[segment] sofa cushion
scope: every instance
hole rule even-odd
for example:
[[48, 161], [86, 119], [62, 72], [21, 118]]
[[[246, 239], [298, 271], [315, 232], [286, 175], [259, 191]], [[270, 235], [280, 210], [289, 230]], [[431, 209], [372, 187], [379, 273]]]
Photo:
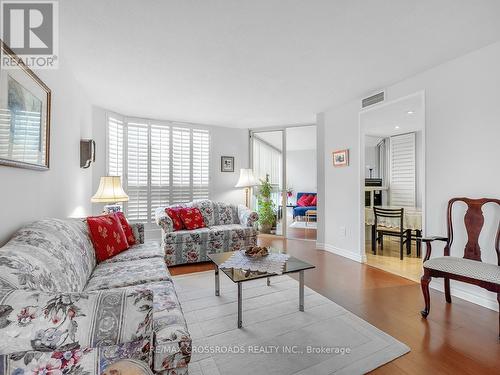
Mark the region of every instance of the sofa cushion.
[[257, 236], [258, 232], [254, 227], [250, 227], [237, 224], [227, 224], [225, 225], [220, 225], [211, 227], [208, 235], [210, 241], [219, 240], [235, 240], [238, 238], [244, 238], [253, 236]]
[[160, 246], [159, 242], [155, 241], [148, 241], [142, 244], [135, 245], [124, 251], [102, 262], [103, 263], [110, 263], [128, 261], [132, 261], [142, 259], [157, 257], [163, 257], [164, 253]]
[[500, 266], [462, 258], [448, 256], [432, 258], [424, 262], [423, 265], [426, 268], [450, 273], [462, 276], [470, 277], [479, 280], [500, 284]]
[[0, 289], [0, 301], [2, 301], [2, 318], [5, 324], [0, 324], [0, 355], [29, 350], [43, 351], [65, 350], [69, 348], [92, 347], [120, 344], [150, 338], [152, 332], [151, 315], [153, 308], [153, 292], [145, 286], [134, 286], [136, 287], [86, 292], [63, 293], [13, 289]]
[[177, 243], [194, 242], [201, 242], [203, 234], [207, 234], [211, 229], [206, 227], [205, 228], [201, 228], [194, 230], [184, 230], [173, 232], [168, 232], [164, 234], [163, 238], [163, 242], [169, 244]]
[[111, 214], [102, 216], [88, 217], [87, 222], [89, 230], [93, 245], [95, 250], [97, 261], [100, 262], [109, 258], [125, 250], [129, 247], [126, 236], [119, 219], [115, 214]]
[[294, 217], [299, 216], [305, 216], [305, 213], [309, 210], [315, 210], [318, 208], [315, 206], [307, 206], [303, 207], [295, 207], [293, 210], [293, 215]]
[[82, 291], [96, 264], [95, 253], [87, 229], [86, 223], [80, 219], [44, 219], [27, 225], [16, 232], [10, 241], [0, 249], [0, 286], [9, 288], [22, 289], [31, 289], [43, 291], [52, 291], [69, 292]]
[[201, 228], [206, 227], [204, 219], [199, 209], [194, 207], [195, 208], [181, 208], [179, 211], [179, 215], [186, 230], [193, 230]]
[[185, 230], [176, 232], [164, 233], [163, 244], [188, 243], [200, 243], [217, 240], [228, 240], [235, 237], [243, 238], [257, 235], [258, 233], [254, 227], [250, 227], [239, 224], [228, 224], [222, 225], [212, 226], [208, 228], [202, 228], [195, 230]]
[[237, 206], [223, 203], [221, 202], [214, 202], [214, 225], [235, 224], [239, 223], [238, 210]]
[[207, 254], [228, 251], [244, 250], [247, 246], [256, 245], [257, 231], [254, 227], [249, 227], [238, 224], [229, 224], [227, 225], [215, 226], [194, 231], [184, 231], [164, 234], [164, 240], [163, 245], [165, 253], [165, 261], [167, 265], [170, 265], [208, 261]]
[[98, 264], [94, 270], [85, 288], [86, 291], [91, 290], [95, 290], [117, 288], [163, 281], [170, 280], [170, 275], [164, 262], [156, 259], [152, 262], [150, 258], [136, 260], [105, 263]]
[[205, 222], [205, 226], [210, 226], [215, 225], [214, 210], [214, 205], [212, 201], [204, 199], [205, 200], [198, 200], [191, 203], [190, 206], [199, 209], [203, 217]]
[[[150, 352], [151, 343], [149, 338], [143, 340], [139, 340], [117, 345], [108, 345], [92, 347], [81, 347], [74, 349], [67, 349], [63, 351], [30, 351], [18, 352], [14, 354], [0, 355], [1, 370], [7, 369], [2, 374], [20, 375], [25, 374], [67, 375], [71, 374], [76, 375], [84, 375], [109, 374], [109, 371], [102, 371], [105, 369], [109, 370], [108, 365], [123, 362], [129, 359], [128, 364], [135, 370], [143, 370], [136, 373], [147, 374], [152, 355]], [[175, 374], [181, 374], [177, 371]]]
[[181, 367], [186, 367], [191, 357], [191, 348], [192, 342], [188, 330], [185, 318], [172, 281], [163, 281], [165, 282], [155, 283], [148, 286], [149, 290], [153, 291], [153, 329], [155, 333], [154, 340], [155, 351], [153, 368], [155, 372]]

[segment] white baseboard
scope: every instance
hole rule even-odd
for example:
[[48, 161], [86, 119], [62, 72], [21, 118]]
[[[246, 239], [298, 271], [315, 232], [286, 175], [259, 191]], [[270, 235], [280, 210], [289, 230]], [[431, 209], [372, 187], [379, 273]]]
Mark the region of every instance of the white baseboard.
[[317, 248], [323, 250], [328, 251], [337, 255], [339, 255], [357, 262], [362, 263], [366, 262], [366, 255], [357, 254], [350, 251], [333, 246], [329, 244], [321, 243], [316, 242], [316, 246]]
[[[471, 291], [463, 289], [460, 284], [451, 285], [451, 295], [453, 296], [467, 301], [481, 306], [495, 311], [499, 311], [498, 301], [497, 303], [496, 296], [492, 298], [485, 297], [487, 296], [478, 295]], [[434, 289], [444, 293], [444, 288], [443, 279], [440, 278], [435, 280], [431, 281], [430, 288]], [[432, 307], [432, 300], [431, 302], [431, 309]]]

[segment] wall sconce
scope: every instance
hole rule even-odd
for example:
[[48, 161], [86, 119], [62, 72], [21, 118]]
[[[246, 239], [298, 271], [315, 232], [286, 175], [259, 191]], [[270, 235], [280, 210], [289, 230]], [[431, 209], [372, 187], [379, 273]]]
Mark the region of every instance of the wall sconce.
[[80, 140], [80, 167], [85, 169], [89, 168], [91, 163], [96, 161], [95, 160], [95, 141], [91, 139], [84, 139]]

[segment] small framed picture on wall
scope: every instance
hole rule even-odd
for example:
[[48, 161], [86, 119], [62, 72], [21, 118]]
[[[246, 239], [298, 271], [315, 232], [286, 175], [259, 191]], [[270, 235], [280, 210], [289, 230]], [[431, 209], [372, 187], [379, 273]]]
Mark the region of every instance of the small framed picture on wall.
[[347, 149], [343, 150], [334, 151], [333, 154], [333, 166], [336, 167], [344, 167], [349, 165], [349, 150]]
[[221, 172], [234, 172], [234, 157], [230, 156], [221, 156]]

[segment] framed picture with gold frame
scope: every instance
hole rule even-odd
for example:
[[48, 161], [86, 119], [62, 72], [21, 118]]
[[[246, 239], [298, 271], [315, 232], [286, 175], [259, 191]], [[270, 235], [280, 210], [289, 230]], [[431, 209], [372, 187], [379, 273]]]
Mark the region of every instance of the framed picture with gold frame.
[[4, 42], [0, 40], [2, 61], [9, 60], [9, 66], [0, 69], [0, 165], [41, 170], [49, 170], [50, 140], [51, 90], [35, 73], [24, 64], [21, 60]]
[[349, 165], [349, 150], [347, 149], [343, 150], [334, 151], [333, 154], [333, 166], [336, 167], [345, 167]]

